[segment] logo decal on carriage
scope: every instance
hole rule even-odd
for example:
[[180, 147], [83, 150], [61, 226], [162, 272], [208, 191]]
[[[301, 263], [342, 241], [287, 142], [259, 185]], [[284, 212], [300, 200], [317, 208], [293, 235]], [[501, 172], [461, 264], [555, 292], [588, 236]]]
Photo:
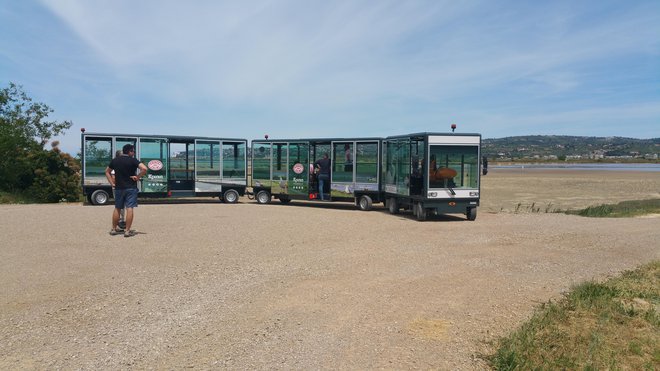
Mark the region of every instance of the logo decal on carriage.
[[163, 163], [159, 160], [152, 160], [148, 162], [148, 165], [147, 165], [150, 170], [157, 171], [162, 169], [163, 167]]
[[293, 169], [294, 173], [299, 174], [303, 173], [304, 169], [304, 167], [301, 163], [297, 163], [293, 165]]

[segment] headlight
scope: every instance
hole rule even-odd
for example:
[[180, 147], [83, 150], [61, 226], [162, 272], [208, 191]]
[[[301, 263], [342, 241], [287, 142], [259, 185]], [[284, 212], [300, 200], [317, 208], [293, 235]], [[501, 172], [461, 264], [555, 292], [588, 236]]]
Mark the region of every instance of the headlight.
[[437, 192], [429, 192], [428, 195], [428, 197], [435, 197], [437, 196]]
[[472, 197], [477, 197], [479, 196], [479, 192], [471, 192], [468, 194]]

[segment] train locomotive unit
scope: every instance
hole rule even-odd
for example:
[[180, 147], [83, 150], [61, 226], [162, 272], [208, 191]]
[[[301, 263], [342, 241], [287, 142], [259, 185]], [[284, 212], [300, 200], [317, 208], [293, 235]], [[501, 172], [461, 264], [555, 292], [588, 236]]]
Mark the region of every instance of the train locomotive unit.
[[480, 175], [487, 172], [487, 164], [481, 156], [481, 134], [420, 133], [389, 137], [384, 140], [381, 167], [384, 175], [382, 185], [383, 197], [389, 212], [396, 215], [402, 208], [410, 209], [418, 220], [424, 220], [431, 214], [465, 214], [468, 220], [475, 220], [480, 200]]

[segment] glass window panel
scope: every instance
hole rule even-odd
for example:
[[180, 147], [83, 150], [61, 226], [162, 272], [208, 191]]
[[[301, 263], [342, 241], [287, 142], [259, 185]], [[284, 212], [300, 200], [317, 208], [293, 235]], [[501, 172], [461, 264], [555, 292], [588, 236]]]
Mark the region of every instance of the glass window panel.
[[308, 143], [289, 143], [289, 160], [288, 167], [289, 171], [288, 186], [288, 193], [291, 194], [306, 195], [308, 190], [309, 162], [309, 147]]
[[270, 143], [253, 143], [252, 158], [252, 166], [253, 184], [256, 186], [270, 186], [270, 171], [271, 151], [271, 147]]
[[198, 141], [196, 143], [196, 173], [198, 177], [220, 177], [221, 171], [220, 142]]
[[[128, 144], [132, 144], [133, 146], [137, 146], [137, 142], [136, 138], [123, 138], [117, 137], [115, 140], [115, 152], [114, 157], [116, 157], [118, 153], [119, 154], [123, 153], [123, 149], [124, 145]], [[137, 153], [137, 149], [136, 147], [136, 151]]]
[[478, 148], [475, 146], [453, 146], [431, 145], [430, 152], [429, 188], [478, 188], [478, 171], [479, 167], [478, 158]]
[[389, 157], [388, 153], [389, 143], [387, 140], [384, 140], [382, 145], [381, 152], [381, 172], [380, 172], [382, 179], [381, 183], [382, 185], [382, 190], [385, 190], [385, 186], [388, 180], [388, 174], [387, 176], [389, 165]]
[[245, 163], [246, 153], [246, 142], [223, 142], [223, 178], [232, 179], [245, 179], [246, 175]]
[[390, 141], [386, 142], [386, 157], [383, 162], [385, 178], [383, 183], [390, 185], [396, 185], [396, 165], [397, 143], [394, 139]]
[[356, 149], [356, 157], [355, 161], [356, 171], [356, 183], [378, 183], [378, 143], [359, 143], [358, 141]]
[[409, 139], [401, 139], [396, 142], [395, 160], [397, 193], [405, 195], [409, 195], [409, 187], [411, 170], [410, 159], [410, 143]]
[[109, 164], [113, 157], [112, 150], [112, 142], [111, 138], [95, 138], [85, 137], [85, 175], [86, 181], [92, 181], [97, 184], [99, 181], [106, 182], [105, 174], [105, 169]]
[[424, 158], [425, 160], [424, 147], [425, 141], [422, 139], [416, 138], [418, 139], [412, 139], [411, 144], [411, 165], [410, 188], [411, 195], [421, 195], [423, 190], [424, 180]]
[[332, 182], [353, 183], [353, 150], [354, 144], [351, 142], [343, 142], [341, 143], [333, 143], [333, 156], [334, 162], [332, 170]]
[[[148, 168], [146, 179], [141, 182], [142, 186], [142, 192], [167, 192], [168, 163], [167, 142], [165, 139], [159, 139], [141, 138], [139, 147], [140, 151], [140, 159]], [[149, 166], [151, 161], [154, 161], [153, 165], [159, 165], [158, 162], [163, 166]]]
[[170, 143], [170, 180], [185, 180], [192, 179], [188, 173], [191, 159], [189, 155], [188, 148], [188, 144], [184, 143]]
[[285, 143], [272, 143], [272, 178], [271, 191], [273, 194], [278, 193], [285, 193], [288, 187], [287, 182], [288, 177], [287, 154], [288, 145]]

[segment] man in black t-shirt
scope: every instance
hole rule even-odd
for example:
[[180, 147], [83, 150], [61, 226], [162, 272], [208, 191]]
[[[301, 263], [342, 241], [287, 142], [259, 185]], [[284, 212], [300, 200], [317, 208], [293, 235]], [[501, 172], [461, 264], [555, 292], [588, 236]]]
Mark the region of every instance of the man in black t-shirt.
[[[124, 233], [124, 237], [131, 237], [135, 235], [135, 231], [131, 230], [134, 213], [133, 208], [137, 207], [137, 199], [138, 191], [137, 182], [147, 173], [147, 167], [135, 158], [135, 147], [131, 144], [125, 144], [122, 150], [122, 155], [113, 159], [106, 169], [105, 173], [108, 180], [115, 189], [115, 209], [113, 210], [111, 235], [116, 235], [122, 233], [118, 228], [121, 209], [126, 209], [125, 216], [126, 225]], [[114, 177], [111, 175], [114, 169]]]
[[[315, 166], [318, 170], [319, 194], [321, 200], [325, 200], [325, 188], [330, 188], [326, 187], [326, 183], [329, 186], [330, 180], [331, 165], [331, 161], [328, 157], [328, 153], [324, 153], [323, 157], [315, 162]], [[329, 194], [328, 199], [329, 201]]]

